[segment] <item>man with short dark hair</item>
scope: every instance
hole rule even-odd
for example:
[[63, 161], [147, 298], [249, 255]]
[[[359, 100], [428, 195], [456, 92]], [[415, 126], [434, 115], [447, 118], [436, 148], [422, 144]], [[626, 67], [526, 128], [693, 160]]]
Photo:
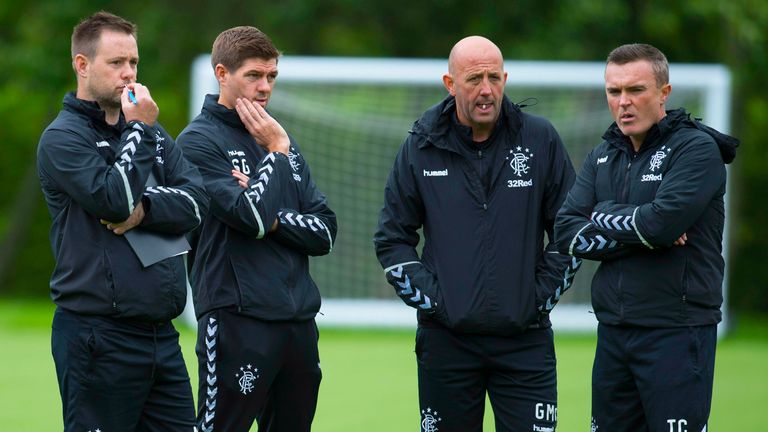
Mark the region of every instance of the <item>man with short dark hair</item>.
[[[77, 92], [65, 95], [63, 109], [42, 134], [38, 149], [38, 174], [53, 223], [50, 238], [56, 262], [50, 284], [52, 297], [57, 306], [52, 325], [52, 348], [62, 401], [65, 431], [193, 431], [194, 407], [189, 378], [178, 342], [178, 334], [170, 321], [184, 310], [186, 294], [185, 246], [182, 235], [197, 227], [209, 204], [198, 171], [183, 158], [178, 147], [157, 121], [159, 111], [147, 87], [135, 81], [139, 59], [135, 25], [111, 13], [99, 12], [77, 24], [72, 35], [72, 65], [77, 77]], [[172, 251], [152, 250], [153, 258], [142, 261], [145, 249], [129, 242], [128, 237], [135, 239], [139, 236], [153, 245], [174, 239]]]
[[248, 431], [256, 418], [260, 430], [294, 432], [309, 431], [314, 416], [321, 377], [317, 342], [318, 334], [314, 319], [320, 307], [320, 294], [309, 273], [308, 256], [328, 254], [332, 249], [336, 234], [336, 218], [312, 179], [308, 166], [296, 143], [266, 110], [278, 72], [279, 52], [265, 33], [253, 27], [235, 27], [222, 32], [213, 43], [211, 61], [221, 94], [207, 95], [201, 112], [177, 138], [187, 158], [199, 167], [212, 202], [211, 211], [200, 231], [192, 278], [198, 326], [197, 350], [200, 379], [198, 407], [198, 426], [201, 431]]
[[[416, 340], [421, 431], [481, 432], [486, 393], [493, 408], [497, 431], [555, 431], [557, 417], [557, 387], [554, 345], [549, 313], [571, 282], [580, 261], [556, 252], [552, 243], [544, 245], [545, 232], [552, 239], [553, 220], [576, 175], [556, 129], [546, 119], [525, 113], [503, 94], [507, 76], [500, 48], [484, 37], [471, 36], [461, 40], [452, 48], [443, 82], [450, 95], [416, 121], [396, 157], [385, 191], [385, 200], [374, 241], [378, 257], [399, 298], [419, 312]], [[423, 226], [424, 248], [420, 257], [416, 249]]]
[[725, 165], [733, 160], [738, 140], [713, 130], [694, 119], [683, 109], [665, 110], [670, 91], [668, 59], [657, 48], [643, 43], [619, 46], [608, 55], [605, 73], [605, 88], [608, 105], [614, 122], [603, 136], [603, 142], [590, 152], [557, 218], [555, 237], [560, 252], [601, 262], [592, 282], [592, 303], [599, 325], [592, 380], [592, 431], [656, 431], [705, 431], [711, 404], [717, 325], [721, 319], [722, 287], [724, 264], [721, 254], [724, 221]]

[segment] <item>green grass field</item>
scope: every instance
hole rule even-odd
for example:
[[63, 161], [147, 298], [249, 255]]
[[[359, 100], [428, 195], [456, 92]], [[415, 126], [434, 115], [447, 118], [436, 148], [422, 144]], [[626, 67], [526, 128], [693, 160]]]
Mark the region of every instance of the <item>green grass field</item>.
[[[313, 430], [320, 432], [343, 432], [347, 431], [390, 432], [413, 431], [418, 429], [417, 395], [415, 357], [413, 351], [414, 331], [389, 331], [321, 329], [320, 350], [324, 376]], [[53, 308], [50, 303], [1, 300], [0, 305], [0, 422], [4, 431], [36, 432], [62, 430], [60, 404], [53, 363], [50, 352], [50, 324]], [[714, 396], [709, 431], [767, 430], [755, 426], [766, 423], [761, 414], [768, 398], [768, 319], [742, 320], [733, 333], [719, 343], [717, 356]], [[588, 431], [590, 400], [590, 373], [595, 340], [593, 336], [556, 335], [559, 383], [558, 432]], [[194, 352], [195, 336], [192, 331], [182, 329], [181, 342], [190, 371], [196, 371]], [[486, 414], [485, 431], [494, 430], [489, 408]], [[197, 377], [192, 374], [193, 388], [197, 386]]]

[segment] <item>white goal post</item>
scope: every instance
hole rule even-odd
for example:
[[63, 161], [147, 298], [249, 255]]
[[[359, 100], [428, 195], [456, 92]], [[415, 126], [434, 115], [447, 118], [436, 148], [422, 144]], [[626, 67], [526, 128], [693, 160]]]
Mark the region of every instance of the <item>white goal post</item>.
[[[415, 311], [401, 302], [386, 283], [384, 274], [375, 258], [372, 240], [383, 198], [384, 184], [395, 155], [413, 121], [430, 106], [440, 101], [445, 94], [441, 78], [448, 68], [446, 59], [413, 59], [286, 56], [279, 58], [279, 75], [268, 109], [297, 140], [312, 169], [313, 176], [339, 218], [339, 237], [331, 255], [312, 259], [312, 274], [323, 295], [323, 305], [316, 321], [322, 326], [387, 327], [415, 327]], [[515, 102], [526, 105], [525, 110], [548, 118], [560, 133], [577, 170], [589, 150], [600, 142], [601, 135], [612, 121], [604, 97], [603, 62], [505, 61], [508, 78], [505, 92]], [[731, 76], [723, 65], [670, 64], [670, 79], [673, 89], [668, 108], [684, 106], [696, 117], [718, 130], [728, 133], [730, 125]], [[572, 287], [551, 314], [554, 330], [561, 332], [594, 332], [596, 321], [589, 305], [589, 287], [596, 264], [585, 261]], [[201, 55], [192, 63], [190, 119], [199, 114], [206, 93], [218, 93], [218, 84], [214, 77], [209, 55]], [[726, 275], [723, 290], [727, 299], [729, 229], [727, 219], [722, 250], [726, 259]], [[720, 335], [725, 331], [727, 303], [724, 303]], [[729, 202], [726, 194], [726, 215], [729, 211]]]

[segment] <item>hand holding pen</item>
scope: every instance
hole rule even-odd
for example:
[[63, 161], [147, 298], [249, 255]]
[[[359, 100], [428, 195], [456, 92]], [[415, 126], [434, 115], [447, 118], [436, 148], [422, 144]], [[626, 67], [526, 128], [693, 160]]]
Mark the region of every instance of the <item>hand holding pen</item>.
[[126, 85], [121, 96], [122, 108], [126, 121], [140, 121], [152, 126], [155, 122], [159, 114], [159, 109], [151, 96], [147, 87], [138, 83], [131, 83]]

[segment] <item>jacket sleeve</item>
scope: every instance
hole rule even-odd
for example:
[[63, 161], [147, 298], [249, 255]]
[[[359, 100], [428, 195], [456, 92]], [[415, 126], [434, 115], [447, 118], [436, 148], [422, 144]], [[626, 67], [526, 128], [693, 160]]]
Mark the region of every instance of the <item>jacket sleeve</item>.
[[209, 199], [203, 188], [202, 179], [197, 169], [184, 158], [180, 149], [166, 132], [162, 144], [164, 148], [163, 164], [159, 165], [164, 171], [165, 183], [161, 185], [146, 187], [143, 200], [146, 213], [140, 226], [152, 230], [170, 233], [184, 233], [195, 229], [201, 222], [208, 209]]
[[314, 256], [326, 255], [332, 251], [337, 232], [337, 222], [335, 213], [328, 207], [326, 198], [317, 188], [311, 177], [309, 167], [305, 165], [304, 170], [305, 175], [301, 182], [303, 186], [300, 209], [280, 208], [278, 214], [278, 227], [276, 231], [270, 234], [274, 239], [307, 255]]
[[424, 206], [411, 169], [409, 150], [415, 147], [411, 135], [401, 147], [396, 157], [385, 188], [384, 205], [380, 213], [378, 228], [374, 236], [374, 243], [376, 254], [384, 270], [387, 280], [394, 288], [396, 293], [407, 305], [428, 313], [435, 313], [437, 304], [437, 278], [422, 263], [416, 250], [419, 240], [418, 230], [422, 225], [424, 217]]
[[551, 133], [549, 167], [546, 182], [542, 211], [544, 227], [547, 234], [548, 242], [537, 264], [536, 276], [537, 303], [539, 311], [547, 313], [551, 311], [562, 295], [571, 285], [576, 272], [581, 264], [581, 260], [558, 252], [554, 242], [554, 224], [557, 213], [574, 181], [575, 173], [572, 164], [559, 136], [555, 130], [551, 127]]
[[242, 188], [231, 174], [233, 167], [228, 158], [220, 153], [217, 146], [203, 135], [195, 132], [187, 132], [180, 135], [177, 140], [181, 146], [186, 158], [196, 166], [202, 176], [205, 188], [210, 198], [210, 212], [230, 227], [257, 238], [263, 238], [271, 228], [276, 219], [280, 207], [281, 197], [291, 176], [292, 171], [287, 156], [281, 153], [270, 153], [262, 159], [254, 171], [246, 189]]
[[716, 144], [708, 137], [698, 134], [688, 143], [680, 147], [681, 153], [672, 161], [667, 169], [652, 201], [643, 205], [619, 204], [611, 201], [599, 202], [595, 207], [590, 219], [598, 232], [620, 242], [632, 245], [641, 245], [649, 249], [660, 247], [669, 247], [696, 222], [725, 181], [725, 170], [722, 158]]
[[71, 130], [51, 129], [46, 131], [41, 138], [38, 154], [38, 162], [41, 173], [51, 180], [56, 187], [70, 197], [88, 212], [98, 218], [114, 222], [122, 222], [130, 216], [142, 196], [147, 179], [155, 162], [156, 128], [139, 122], [131, 122], [125, 125], [121, 135], [120, 150], [113, 165], [109, 165], [96, 149], [95, 144]]
[[596, 175], [594, 149], [587, 157], [573, 185], [556, 217], [554, 232], [555, 245], [560, 253], [586, 259], [599, 261], [615, 259], [631, 253], [632, 249], [599, 231], [590, 218], [596, 204], [595, 181]]

